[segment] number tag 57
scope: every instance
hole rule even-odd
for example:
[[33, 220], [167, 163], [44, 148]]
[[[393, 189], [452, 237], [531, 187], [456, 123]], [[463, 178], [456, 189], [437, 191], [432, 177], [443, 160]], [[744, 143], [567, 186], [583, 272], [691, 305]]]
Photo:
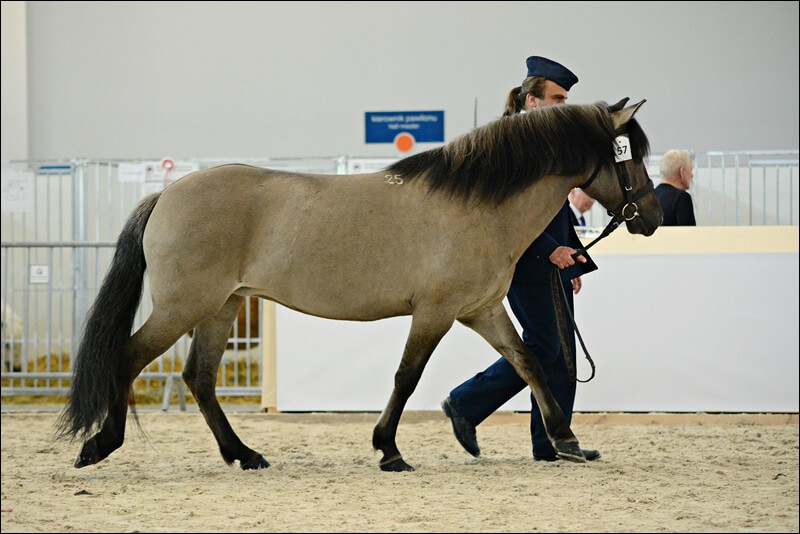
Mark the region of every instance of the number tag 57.
[[615, 138], [613, 149], [615, 156], [615, 162], [621, 162], [633, 159], [632, 158], [630, 147], [630, 142], [628, 137], [624, 136], [619, 136]]

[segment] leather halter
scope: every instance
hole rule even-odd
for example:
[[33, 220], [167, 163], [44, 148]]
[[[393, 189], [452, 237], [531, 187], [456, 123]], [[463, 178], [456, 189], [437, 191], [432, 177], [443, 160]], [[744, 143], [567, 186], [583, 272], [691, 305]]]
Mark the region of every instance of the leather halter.
[[[640, 215], [636, 202], [655, 189], [652, 180], [648, 180], [646, 184], [636, 192], [632, 192], [629, 175], [624, 161], [616, 161], [615, 166], [615, 171], [623, 196], [623, 201], [615, 208], [607, 210], [608, 215], [611, 216], [611, 220], [598, 237], [572, 255], [573, 259], [585, 252], [599, 240], [606, 237], [623, 222], [633, 220]], [[596, 179], [603, 165], [599, 163], [590, 177], [580, 188], [584, 190]], [[616, 135], [627, 134], [627, 130], [623, 128], [615, 131]]]

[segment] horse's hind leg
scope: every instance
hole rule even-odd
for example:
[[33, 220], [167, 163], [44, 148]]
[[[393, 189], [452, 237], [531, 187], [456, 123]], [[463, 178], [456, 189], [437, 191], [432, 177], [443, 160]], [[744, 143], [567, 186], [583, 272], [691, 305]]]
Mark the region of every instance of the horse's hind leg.
[[499, 304], [492, 308], [486, 308], [467, 318], [458, 318], [461, 323], [472, 329], [484, 338], [503, 356], [510, 362], [520, 376], [529, 384], [539, 408], [549, 437], [559, 457], [576, 462], [584, 462], [585, 460], [577, 439], [571, 430], [563, 412], [547, 386], [543, 371], [539, 363], [521, 339], [502, 304]]
[[[125, 435], [125, 428], [128, 406], [128, 394], [120, 394], [114, 402], [109, 403], [107, 414], [100, 430], [93, 436], [85, 441], [74, 463], [74, 467], [79, 468], [95, 464], [106, 458], [123, 444]], [[118, 391], [126, 391], [122, 389]]]
[[107, 414], [99, 431], [85, 442], [73, 466], [79, 468], [98, 463], [120, 447], [124, 441], [126, 422], [130, 398], [129, 393], [135, 379], [147, 365], [169, 349], [187, 330], [179, 325], [192, 324], [192, 318], [181, 317], [175, 311], [154, 309], [153, 313], [136, 333], [124, 344], [121, 365], [115, 377], [117, 395], [109, 402]]
[[424, 368], [436, 346], [452, 325], [453, 319], [446, 321], [433, 317], [442, 311], [438, 310], [424, 318], [419, 314], [415, 313], [400, 365], [395, 375], [394, 386], [390, 399], [374, 428], [372, 441], [374, 449], [383, 451], [383, 456], [379, 464], [382, 471], [413, 471], [413, 467], [405, 462], [396, 445], [397, 428], [406, 402], [416, 388]]
[[232, 428], [217, 400], [215, 391], [218, 368], [227, 343], [231, 326], [245, 297], [232, 295], [217, 315], [199, 324], [196, 328], [183, 374], [183, 378], [191, 390], [208, 425], [217, 440], [220, 452], [225, 462], [231, 464], [238, 459], [243, 470], [265, 468], [270, 465], [262, 455], [246, 446], [239, 438]]

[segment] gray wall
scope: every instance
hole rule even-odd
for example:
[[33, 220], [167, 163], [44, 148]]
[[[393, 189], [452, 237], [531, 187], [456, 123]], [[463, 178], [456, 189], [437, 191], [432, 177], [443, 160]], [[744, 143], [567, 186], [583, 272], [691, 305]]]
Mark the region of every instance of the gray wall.
[[[27, 116], [12, 127], [3, 122], [3, 159], [120, 158], [224, 158], [330, 156], [402, 156], [394, 146], [364, 144], [364, 111], [444, 110], [446, 141], [499, 116], [507, 92], [523, 80], [527, 55], [544, 55], [567, 64], [581, 79], [570, 93], [570, 103], [648, 99], [638, 117], [656, 154], [678, 146], [699, 152], [798, 149], [798, 2], [98, 2], [26, 2], [23, 12], [27, 39], [7, 60], [5, 29], [8, 2], [3, 2], [3, 112], [27, 106]], [[11, 137], [26, 134], [28, 143], [13, 142]], [[27, 85], [13, 77], [27, 71]], [[436, 145], [419, 143], [411, 153]]]

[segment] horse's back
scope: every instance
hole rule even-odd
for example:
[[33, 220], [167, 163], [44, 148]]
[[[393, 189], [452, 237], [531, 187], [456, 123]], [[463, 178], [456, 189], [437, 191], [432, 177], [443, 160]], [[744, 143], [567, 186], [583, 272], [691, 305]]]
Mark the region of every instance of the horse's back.
[[[180, 282], [188, 286], [205, 280], [210, 291], [219, 286], [220, 295], [235, 292], [259, 295], [311, 313], [332, 315], [335, 307], [318, 312], [313, 308], [319, 303], [347, 300], [360, 293], [352, 277], [370, 267], [370, 254], [376, 253], [375, 240], [370, 238], [368, 214], [377, 211], [385, 217], [392, 202], [370, 193], [370, 177], [297, 173], [232, 164], [199, 171], [186, 176], [165, 189], [150, 217], [144, 238], [145, 257], [155, 284], [163, 283], [164, 290], [174, 283], [174, 273], [187, 273]], [[317, 296], [309, 294], [315, 287]]]
[[236, 164], [220, 166], [190, 174], [167, 188], [156, 206], [145, 234], [145, 251], [148, 263], [160, 263], [155, 277], [171, 278], [174, 272], [186, 272], [198, 278], [185, 283], [213, 282], [220, 285], [221, 294], [233, 292], [261, 296], [311, 314], [334, 318], [365, 320], [412, 313], [413, 301], [424, 295], [438, 299], [483, 290], [482, 271], [492, 271], [495, 278], [504, 265], [479, 265], [494, 260], [487, 248], [474, 240], [484, 234], [470, 229], [469, 213], [456, 203], [437, 199], [418, 181], [407, 182], [388, 180], [380, 173], [358, 175], [327, 175], [286, 172]]

